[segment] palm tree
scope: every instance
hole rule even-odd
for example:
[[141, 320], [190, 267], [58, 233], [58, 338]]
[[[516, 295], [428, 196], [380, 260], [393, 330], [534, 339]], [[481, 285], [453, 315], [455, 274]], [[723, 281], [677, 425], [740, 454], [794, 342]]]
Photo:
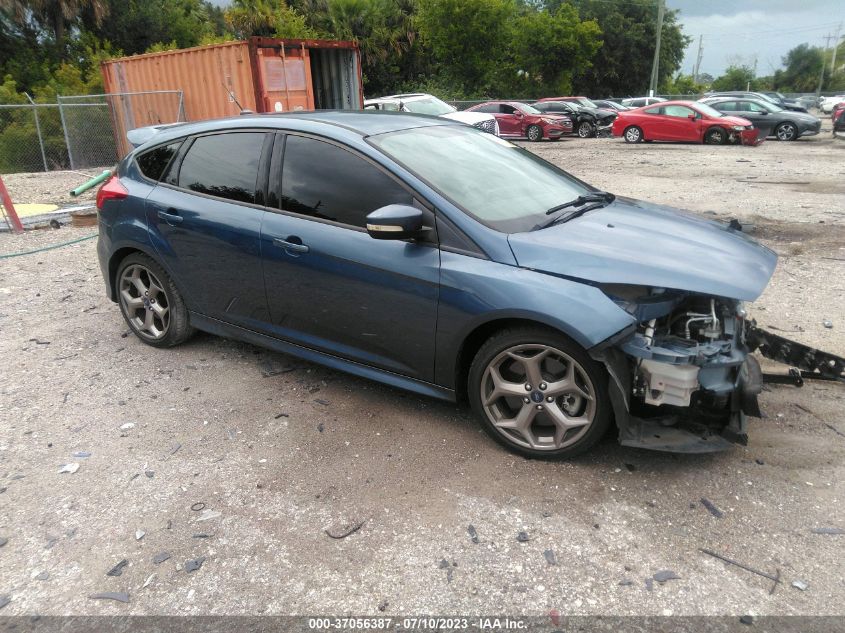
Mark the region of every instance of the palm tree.
[[18, 24], [24, 25], [36, 22], [43, 28], [51, 32], [57, 48], [62, 49], [67, 25], [79, 17], [84, 8], [90, 8], [98, 24], [108, 13], [110, 7], [108, 0], [0, 0], [0, 9], [6, 10]]

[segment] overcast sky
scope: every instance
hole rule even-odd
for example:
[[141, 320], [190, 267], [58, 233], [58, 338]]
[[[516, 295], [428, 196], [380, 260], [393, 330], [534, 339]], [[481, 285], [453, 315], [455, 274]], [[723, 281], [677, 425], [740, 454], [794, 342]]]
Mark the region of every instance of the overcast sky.
[[842, 23], [841, 35], [845, 35], [845, 0], [666, 0], [668, 8], [681, 10], [679, 18], [687, 35], [695, 38], [687, 50], [682, 69], [684, 73], [691, 73], [696, 59], [699, 35], [704, 34], [701, 71], [718, 77], [728, 65], [738, 62], [752, 66], [756, 56], [758, 75], [768, 75], [781, 66], [781, 59], [791, 48], [806, 42], [816, 46], [823, 46], [828, 33], [835, 35], [838, 25]]
[[[781, 59], [791, 48], [806, 42], [818, 46], [824, 45], [826, 34], [835, 34], [838, 25], [842, 23], [841, 35], [845, 35], [845, 0], [666, 0], [667, 7], [680, 10], [680, 20], [686, 34], [694, 38], [687, 51], [681, 72], [691, 73], [696, 59], [699, 34], [704, 34], [701, 71], [716, 76], [720, 75], [728, 65], [735, 63], [746, 64], [753, 67], [756, 57], [758, 75], [770, 75], [781, 65]], [[230, 5], [230, 0], [211, 0], [216, 6]], [[639, 3], [649, 0], [628, 0]]]

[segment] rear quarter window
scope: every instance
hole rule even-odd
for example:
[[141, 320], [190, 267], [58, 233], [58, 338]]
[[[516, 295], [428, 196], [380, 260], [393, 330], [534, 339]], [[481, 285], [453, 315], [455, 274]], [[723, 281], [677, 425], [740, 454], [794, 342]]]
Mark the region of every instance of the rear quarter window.
[[182, 140], [157, 147], [145, 152], [137, 157], [136, 161], [141, 172], [146, 177], [155, 181], [160, 181], [167, 167], [180, 148]]

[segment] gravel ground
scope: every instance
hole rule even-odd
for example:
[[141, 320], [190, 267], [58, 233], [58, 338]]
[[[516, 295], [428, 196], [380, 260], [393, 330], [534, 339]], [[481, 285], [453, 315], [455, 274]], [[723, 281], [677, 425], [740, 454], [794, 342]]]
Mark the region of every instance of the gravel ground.
[[[715, 455], [672, 455], [620, 448], [611, 437], [585, 457], [566, 463], [532, 462], [505, 453], [481, 434], [467, 410], [354, 378], [240, 343], [203, 335], [174, 350], [148, 348], [128, 333], [118, 311], [104, 296], [93, 239], [72, 246], [0, 261], [0, 353], [5, 359], [0, 398], [0, 540], [0, 592], [11, 599], [2, 615], [333, 614], [503, 613], [540, 615], [555, 609], [564, 614], [842, 615], [845, 602], [845, 536], [813, 533], [812, 528], [845, 528], [845, 421], [841, 420], [845, 385], [810, 381], [803, 389], [773, 385], [760, 397], [767, 419], [751, 421], [750, 446]], [[777, 274], [751, 313], [759, 322], [834, 353], [845, 354], [845, 206], [842, 181], [845, 144], [819, 138], [754, 148], [625, 144], [617, 140], [569, 140], [531, 145], [531, 149], [600, 187], [622, 194], [756, 223], [756, 236], [781, 254]], [[91, 229], [64, 229], [0, 236], [0, 253], [23, 251], [90, 235]], [[704, 546], [770, 573], [780, 570], [784, 582], [770, 595], [771, 582], [701, 554]], [[359, 530], [344, 539], [331, 539], [324, 530], [363, 522]], [[88, 599], [92, 593], [128, 592], [130, 603]], [[261, 374], [267, 361], [291, 369], [274, 377]], [[680, 576], [662, 583], [648, 581], [661, 569]], [[52, 175], [40, 175], [38, 189], [50, 190]], [[704, 497], [722, 512], [718, 518], [701, 503]], [[72, 475], [58, 472], [67, 463], [80, 464]], [[199, 570], [187, 571], [188, 561], [204, 559]], [[809, 585], [804, 592], [790, 585], [799, 578]], [[106, 573], [125, 559], [120, 576]]]

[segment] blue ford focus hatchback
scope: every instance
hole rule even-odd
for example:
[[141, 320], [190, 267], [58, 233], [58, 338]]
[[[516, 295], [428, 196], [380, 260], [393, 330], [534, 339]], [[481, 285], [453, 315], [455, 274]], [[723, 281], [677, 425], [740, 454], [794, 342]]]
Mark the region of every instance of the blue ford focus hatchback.
[[528, 457], [569, 457], [594, 445], [614, 422], [622, 444], [662, 450], [709, 452], [746, 439], [746, 414], [755, 415], [760, 372], [750, 352], [743, 301], [754, 300], [768, 283], [776, 262], [775, 254], [727, 226], [599, 191], [510, 142], [442, 118], [390, 113], [324, 112], [247, 116], [147, 130], [148, 139], [125, 158], [99, 192], [99, 258], [109, 297], [117, 303], [130, 329], [146, 344], [164, 348], [184, 342], [196, 329], [246, 341], [429, 396], [469, 402], [487, 433], [506, 447]]

